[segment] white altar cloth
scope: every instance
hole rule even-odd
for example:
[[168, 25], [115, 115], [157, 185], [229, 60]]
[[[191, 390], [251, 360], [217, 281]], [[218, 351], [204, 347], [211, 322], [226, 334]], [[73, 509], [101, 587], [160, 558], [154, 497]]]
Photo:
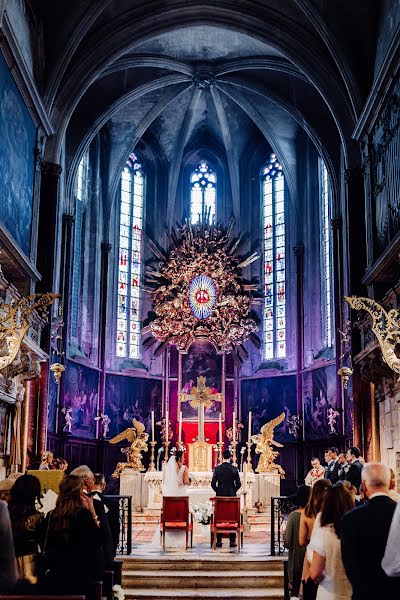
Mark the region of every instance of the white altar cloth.
[[[215, 496], [215, 492], [211, 489], [212, 472], [198, 472], [196, 473], [190, 473], [191, 485], [187, 487], [189, 497], [191, 505], [198, 505], [208, 501], [211, 497]], [[162, 504], [162, 471], [145, 472], [144, 479], [148, 487], [149, 497], [147, 508], [152, 509], [160, 509]], [[247, 473], [247, 507], [252, 506], [252, 489], [255, 479], [254, 473]], [[243, 491], [243, 473], [240, 473], [242, 488], [240, 488], [238, 495]]]

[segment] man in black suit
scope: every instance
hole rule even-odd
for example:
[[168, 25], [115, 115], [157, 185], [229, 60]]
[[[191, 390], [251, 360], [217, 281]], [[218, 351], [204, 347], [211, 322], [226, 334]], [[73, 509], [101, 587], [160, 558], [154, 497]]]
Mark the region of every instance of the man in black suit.
[[[217, 496], [236, 496], [237, 491], [240, 489], [241, 485], [238, 469], [231, 464], [231, 455], [229, 450], [225, 450], [223, 453], [223, 460], [222, 464], [215, 468], [211, 484], [212, 489], [215, 491]], [[230, 547], [236, 547], [236, 534], [230, 534]], [[217, 534], [217, 540], [216, 547], [222, 547], [222, 534]]]
[[360, 455], [360, 450], [356, 447], [351, 447], [347, 452], [346, 457], [348, 462], [350, 466], [346, 475], [345, 480], [349, 481], [356, 489], [358, 495], [361, 484], [361, 473], [363, 466], [359, 459]]
[[330, 480], [333, 486], [339, 479], [339, 468], [340, 466], [338, 460], [338, 449], [335, 447], [331, 447], [328, 452], [329, 461], [325, 473], [325, 478]]
[[96, 473], [94, 483], [91, 494], [94, 498], [98, 497], [103, 503], [106, 516], [108, 521], [112, 539], [112, 554], [114, 558], [119, 542], [120, 527], [119, 510], [119, 503], [117, 499], [111, 498], [104, 498], [104, 493], [106, 486], [105, 476], [101, 473]]
[[371, 600], [400, 598], [400, 577], [387, 577], [381, 566], [382, 559], [384, 555], [390, 527], [395, 509], [397, 504], [389, 498], [390, 472], [389, 468], [380, 463], [370, 463], [364, 466], [362, 473], [362, 488], [368, 501], [345, 514], [342, 521], [341, 549], [343, 562], [347, 576], [353, 588], [353, 600]]

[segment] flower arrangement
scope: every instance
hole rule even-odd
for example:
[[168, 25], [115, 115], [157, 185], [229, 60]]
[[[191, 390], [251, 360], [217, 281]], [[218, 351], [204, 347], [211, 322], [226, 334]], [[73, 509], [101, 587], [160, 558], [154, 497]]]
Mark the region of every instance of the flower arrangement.
[[199, 523], [206, 525], [210, 524], [211, 520], [211, 516], [213, 512], [212, 502], [208, 501], [207, 503], [192, 506], [191, 511], [193, 515], [194, 520]]
[[125, 595], [123, 590], [121, 586], [117, 584], [113, 586], [112, 591], [112, 599], [115, 600], [123, 600], [125, 599]]

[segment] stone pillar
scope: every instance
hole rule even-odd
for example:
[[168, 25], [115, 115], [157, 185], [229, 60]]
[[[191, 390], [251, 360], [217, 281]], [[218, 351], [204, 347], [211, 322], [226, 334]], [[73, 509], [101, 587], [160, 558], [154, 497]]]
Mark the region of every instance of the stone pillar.
[[362, 448], [363, 432], [362, 408], [361, 381], [360, 370], [357, 364], [354, 369], [353, 378], [353, 444], [361, 449]]
[[304, 355], [304, 292], [303, 288], [304, 268], [303, 262], [304, 256], [304, 246], [300, 244], [294, 247], [294, 251], [296, 263], [296, 378], [297, 400], [297, 414], [302, 416], [302, 426], [299, 431], [298, 442], [300, 442], [296, 455], [297, 465], [297, 479], [300, 480], [304, 477], [304, 448], [303, 444], [304, 436], [304, 422], [303, 399], [303, 377]]
[[[105, 409], [105, 391], [106, 369], [106, 335], [108, 288], [109, 262], [109, 257], [112, 246], [108, 243], [101, 243], [101, 265], [100, 288], [100, 309], [99, 332], [99, 363], [101, 368], [100, 379], [100, 383], [99, 404], [98, 408], [99, 412], [103, 413]], [[103, 431], [98, 431], [98, 436], [102, 435]]]
[[353, 295], [365, 295], [365, 289], [361, 282], [365, 273], [366, 265], [366, 227], [363, 213], [364, 201], [364, 183], [363, 172], [361, 168], [345, 169], [345, 176], [348, 216], [347, 260], [349, 269], [349, 279], [350, 293]]
[[48, 400], [49, 396], [48, 392], [49, 376], [54, 376], [49, 370], [49, 366], [47, 362], [41, 362], [40, 367], [41, 371], [40, 376], [40, 380], [35, 381], [38, 392], [38, 410], [37, 433], [37, 450], [39, 457], [47, 448], [47, 436], [48, 414]]
[[[335, 364], [336, 374], [341, 366], [341, 337], [339, 329], [343, 331], [345, 327], [342, 323], [343, 278], [342, 225], [342, 218], [331, 219], [332, 237], [333, 273], [333, 320], [332, 324], [334, 345], [335, 349]], [[344, 395], [341, 377], [336, 375], [336, 397], [337, 407], [341, 409], [343, 416], [344, 412]], [[341, 418], [342, 428], [344, 423], [343, 418]]]

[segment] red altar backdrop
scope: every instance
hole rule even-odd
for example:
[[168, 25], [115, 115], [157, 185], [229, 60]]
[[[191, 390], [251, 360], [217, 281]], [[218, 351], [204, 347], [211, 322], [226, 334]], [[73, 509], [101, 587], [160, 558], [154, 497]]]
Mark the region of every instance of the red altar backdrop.
[[[193, 442], [193, 440], [197, 437], [198, 433], [198, 424], [193, 422], [182, 422], [182, 440], [186, 445]], [[212, 444], [216, 444], [218, 440], [218, 429], [219, 425], [218, 422], [205, 422], [204, 429], [205, 427], [205, 440]], [[223, 422], [222, 427], [222, 436], [224, 440], [225, 427]], [[176, 424], [176, 429], [175, 433], [177, 439], [178, 436], [178, 421]]]

